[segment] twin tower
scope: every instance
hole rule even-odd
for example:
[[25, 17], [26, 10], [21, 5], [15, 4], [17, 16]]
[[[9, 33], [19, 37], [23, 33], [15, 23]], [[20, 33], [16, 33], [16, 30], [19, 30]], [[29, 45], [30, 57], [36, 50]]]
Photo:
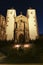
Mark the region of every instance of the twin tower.
[[38, 38], [38, 27], [37, 23], [36, 10], [34, 9], [28, 9], [27, 11], [27, 15], [26, 16], [22, 15], [22, 12], [18, 17], [16, 14], [16, 10], [14, 9], [8, 9], [7, 12], [6, 20], [7, 24], [6, 30], [7, 40], [15, 40], [15, 42], [25, 42], [23, 41], [28, 42], [30, 40], [34, 40]]

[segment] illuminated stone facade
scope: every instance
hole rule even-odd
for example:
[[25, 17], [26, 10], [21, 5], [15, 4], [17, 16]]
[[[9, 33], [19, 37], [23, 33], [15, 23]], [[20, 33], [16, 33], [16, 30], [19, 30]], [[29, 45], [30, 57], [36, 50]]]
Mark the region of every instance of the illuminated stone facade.
[[29, 36], [31, 40], [34, 40], [38, 38], [38, 30], [37, 21], [36, 14], [36, 10], [34, 9], [28, 9], [27, 12], [28, 19], [29, 31]]
[[5, 17], [1, 15], [0, 16], [0, 40], [6, 40], [6, 28]]
[[28, 42], [29, 42], [29, 29], [27, 28], [29, 28], [28, 24], [28, 20], [26, 16], [23, 16], [21, 13], [20, 15], [16, 17], [15, 26], [15, 32], [14, 30], [15, 34], [15, 38], [14, 36], [15, 42], [25, 42], [23, 41]]
[[34, 40], [38, 38], [38, 28], [37, 24], [36, 11], [35, 9], [28, 9], [27, 12], [27, 16], [25, 16], [21, 14], [18, 16], [16, 16], [16, 10], [14, 9], [8, 9], [7, 12], [7, 18], [6, 16], [7, 25], [6, 30], [7, 40], [14, 40], [14, 41], [19, 43], [20, 42], [25, 42], [23, 41], [28, 42], [30, 41], [28, 40]]
[[7, 15], [6, 19], [7, 25], [6, 30], [7, 40], [14, 40], [14, 25], [16, 14], [16, 10], [14, 9], [8, 9], [7, 11]]

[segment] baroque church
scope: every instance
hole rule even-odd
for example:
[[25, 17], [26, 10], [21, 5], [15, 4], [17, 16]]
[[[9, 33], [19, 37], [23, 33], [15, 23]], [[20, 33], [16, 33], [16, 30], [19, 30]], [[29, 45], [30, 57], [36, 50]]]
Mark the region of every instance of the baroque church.
[[37, 21], [36, 10], [34, 9], [27, 9], [27, 16], [24, 16], [21, 12], [21, 14], [17, 16], [16, 14], [16, 10], [14, 9], [8, 9], [7, 12], [6, 20], [7, 24], [6, 30], [7, 40], [14, 40], [14, 41], [19, 43], [20, 42], [29, 42], [29, 40], [34, 40], [38, 39], [39, 36], [38, 31], [38, 26]]
[[29, 40], [29, 29], [27, 28], [29, 28], [28, 24], [27, 20], [28, 21], [27, 17], [21, 14], [20, 15], [16, 17], [15, 27], [14, 32], [15, 36], [14, 37], [15, 41], [21, 42], [25, 42], [23, 41], [28, 42]]

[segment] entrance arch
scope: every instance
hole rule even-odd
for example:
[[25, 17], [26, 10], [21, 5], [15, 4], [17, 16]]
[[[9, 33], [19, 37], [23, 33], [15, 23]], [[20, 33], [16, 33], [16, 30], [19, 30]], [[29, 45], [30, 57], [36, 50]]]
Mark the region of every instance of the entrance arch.
[[24, 41], [24, 36], [25, 35], [21, 34], [19, 36], [19, 43], [23, 43]]

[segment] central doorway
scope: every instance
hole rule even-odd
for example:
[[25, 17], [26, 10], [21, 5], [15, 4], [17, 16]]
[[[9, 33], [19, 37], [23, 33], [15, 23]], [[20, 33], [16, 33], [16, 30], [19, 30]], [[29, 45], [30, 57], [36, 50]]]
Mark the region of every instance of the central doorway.
[[19, 43], [23, 43], [24, 41], [24, 36], [25, 35], [21, 34], [19, 36]]

